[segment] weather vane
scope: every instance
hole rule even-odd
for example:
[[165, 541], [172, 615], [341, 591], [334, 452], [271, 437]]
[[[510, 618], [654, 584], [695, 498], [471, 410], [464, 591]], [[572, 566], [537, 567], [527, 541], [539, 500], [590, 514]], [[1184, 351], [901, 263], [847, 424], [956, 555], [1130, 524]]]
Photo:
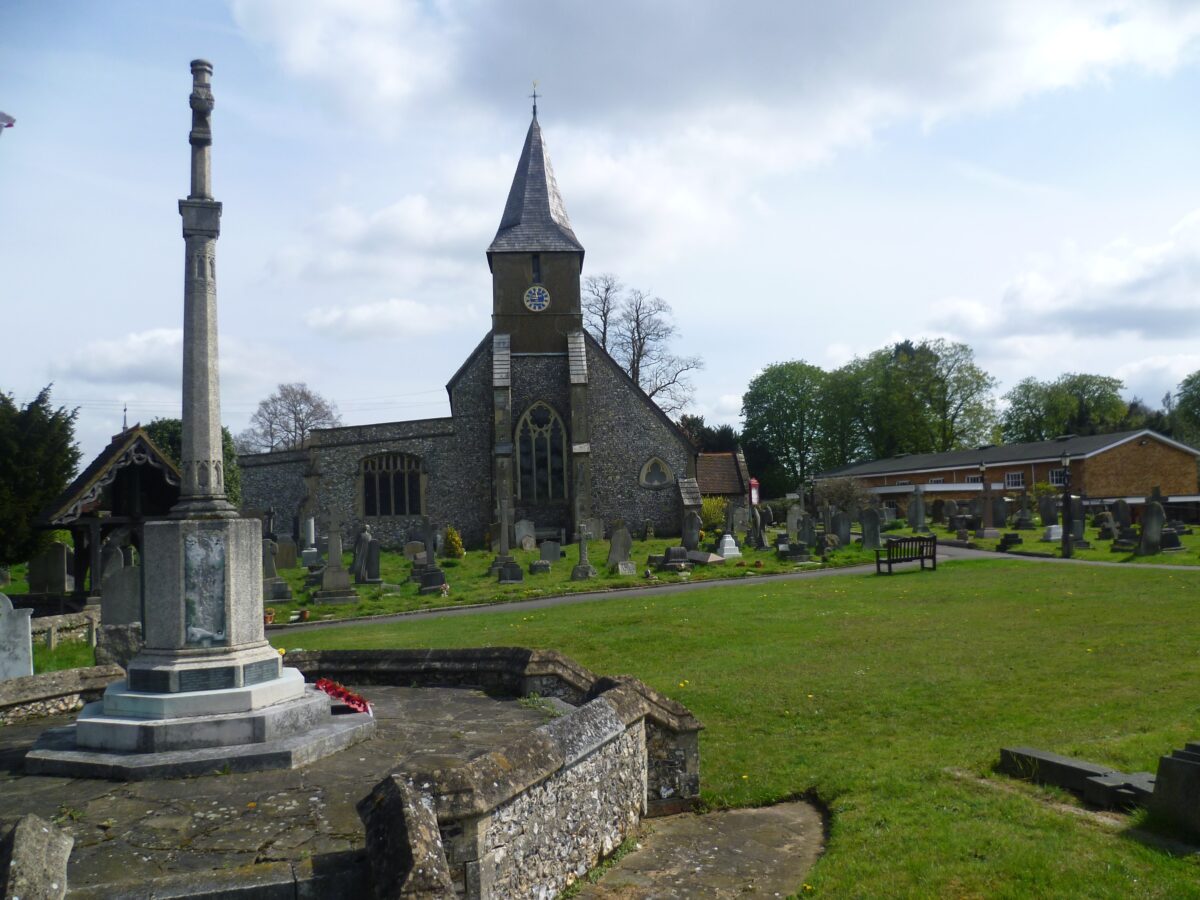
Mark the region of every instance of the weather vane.
[[537, 100], [539, 96], [537, 91], [538, 81], [534, 79], [532, 83], [533, 91], [530, 96], [533, 100], [533, 114], [535, 118], [537, 114]]

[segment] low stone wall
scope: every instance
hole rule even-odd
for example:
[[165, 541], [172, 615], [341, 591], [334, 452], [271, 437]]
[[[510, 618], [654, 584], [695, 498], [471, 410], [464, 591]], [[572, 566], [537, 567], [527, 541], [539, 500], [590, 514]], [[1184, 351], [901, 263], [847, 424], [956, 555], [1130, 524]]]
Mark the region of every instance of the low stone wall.
[[125, 677], [121, 667], [109, 665], [59, 671], [0, 681], [0, 725], [6, 725], [34, 718], [71, 712], [80, 709], [87, 702], [98, 699], [108, 685]]
[[68, 641], [88, 641], [94, 645], [99, 621], [99, 609], [94, 612], [88, 611], [69, 614], [38, 617], [31, 619], [31, 634], [34, 642], [45, 642], [49, 633], [53, 631], [57, 642]]
[[687, 709], [631, 677], [601, 678], [559, 653], [519, 648], [486, 648], [464, 650], [398, 651], [292, 651], [284, 660], [312, 677], [324, 676], [347, 682], [471, 686], [510, 696], [536, 694], [561, 700], [567, 713], [465, 765], [394, 773], [360, 804], [378, 897], [439, 896], [436, 887], [452, 884], [456, 893], [469, 898], [547, 897], [556, 895], [612, 851], [635, 829], [643, 816], [672, 813], [695, 802], [699, 788], [698, 722]]

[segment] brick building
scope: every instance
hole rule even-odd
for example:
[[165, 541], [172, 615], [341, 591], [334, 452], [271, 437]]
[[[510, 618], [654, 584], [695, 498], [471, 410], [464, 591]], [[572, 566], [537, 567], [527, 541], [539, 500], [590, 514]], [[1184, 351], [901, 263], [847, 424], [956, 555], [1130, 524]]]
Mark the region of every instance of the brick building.
[[1042, 482], [1061, 487], [1068, 468], [1072, 492], [1097, 502], [1111, 502], [1121, 498], [1138, 505], [1157, 487], [1165, 498], [1179, 504], [1200, 502], [1197, 463], [1200, 451], [1150, 430], [1141, 430], [1083, 437], [1071, 435], [1048, 441], [1002, 445], [934, 454], [905, 455], [850, 465], [822, 473], [816, 480], [847, 476], [858, 478], [887, 503], [912, 492], [913, 486], [920, 485], [930, 499], [967, 499], [980, 493], [985, 477], [994, 491], [1017, 494]]
[[506, 499], [515, 519], [529, 518], [540, 529], [573, 532], [580, 521], [622, 519], [633, 529], [650, 521], [659, 535], [679, 533], [682, 511], [678, 479], [695, 477], [696, 453], [688, 438], [583, 329], [580, 288], [584, 249], [572, 230], [544, 145], [535, 109], [496, 236], [486, 251], [493, 284], [492, 328], [448, 382], [450, 417], [316, 430], [305, 449], [240, 457], [244, 507], [263, 509], [273, 505], [284, 523], [312, 514], [323, 524], [334, 513], [350, 534], [364, 521], [383, 542], [395, 545], [417, 535], [420, 515], [458, 528], [469, 545], [478, 545], [498, 518], [501, 502]]

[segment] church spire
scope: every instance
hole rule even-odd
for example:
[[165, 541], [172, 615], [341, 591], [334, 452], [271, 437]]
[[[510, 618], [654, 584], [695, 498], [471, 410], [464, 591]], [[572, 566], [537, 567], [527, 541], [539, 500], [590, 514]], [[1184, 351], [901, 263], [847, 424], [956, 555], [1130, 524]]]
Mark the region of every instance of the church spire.
[[494, 253], [576, 252], [582, 257], [584, 248], [574, 234], [556, 181], [537, 117], [535, 98], [533, 115], [496, 236], [487, 251], [489, 264]]

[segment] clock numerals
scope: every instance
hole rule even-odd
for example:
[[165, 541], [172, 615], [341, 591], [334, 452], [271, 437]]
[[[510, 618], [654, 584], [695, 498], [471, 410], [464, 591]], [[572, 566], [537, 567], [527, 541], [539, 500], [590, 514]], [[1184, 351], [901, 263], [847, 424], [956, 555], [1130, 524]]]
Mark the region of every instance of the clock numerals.
[[533, 285], [524, 293], [524, 304], [530, 311], [539, 312], [545, 310], [550, 304], [550, 294], [542, 285]]

